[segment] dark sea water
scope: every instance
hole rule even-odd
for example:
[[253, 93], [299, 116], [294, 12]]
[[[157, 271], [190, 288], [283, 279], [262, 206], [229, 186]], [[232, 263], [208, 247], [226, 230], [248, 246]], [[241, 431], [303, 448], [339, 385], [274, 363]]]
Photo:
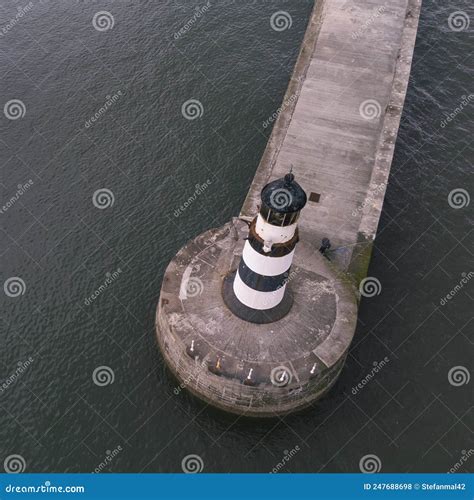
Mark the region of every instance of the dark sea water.
[[[184, 457], [198, 454], [206, 472], [269, 472], [288, 455], [282, 472], [357, 472], [361, 458], [376, 454], [383, 472], [448, 472], [472, 446], [471, 383], [462, 385], [472, 374], [472, 308], [474, 279], [461, 287], [462, 273], [472, 272], [472, 207], [463, 191], [457, 209], [449, 205], [450, 192], [461, 189], [472, 196], [472, 143], [473, 105], [472, 34], [474, 14], [469, 1], [424, 1], [413, 65], [390, 181], [369, 274], [382, 282], [382, 293], [362, 302], [359, 327], [343, 375], [328, 396], [315, 407], [300, 414], [270, 421], [257, 421], [226, 415], [210, 408], [180, 389], [165, 367], [155, 342], [154, 316], [165, 266], [188, 239], [237, 215], [271, 131], [261, 126], [281, 104], [313, 4], [312, 0], [234, 1], [91, 1], [33, 1], [1, 3], [0, 69], [1, 107], [16, 99], [0, 117], [1, 206], [1, 256], [0, 382], [0, 462], [11, 463], [15, 454], [30, 472], [52, 471], [181, 472]], [[292, 28], [279, 32], [270, 28], [270, 17], [279, 9], [291, 14]], [[451, 29], [447, 20], [454, 11], [464, 11], [471, 26], [461, 32]], [[202, 116], [191, 121], [182, 116], [182, 104], [190, 100], [199, 100]], [[91, 23], [98, 11], [110, 12], [114, 25], [102, 32]], [[386, 356], [390, 361], [360, 390], [353, 389]], [[473, 470], [473, 457], [458, 470]], [[100, 20], [99, 29], [107, 28], [110, 18]]]

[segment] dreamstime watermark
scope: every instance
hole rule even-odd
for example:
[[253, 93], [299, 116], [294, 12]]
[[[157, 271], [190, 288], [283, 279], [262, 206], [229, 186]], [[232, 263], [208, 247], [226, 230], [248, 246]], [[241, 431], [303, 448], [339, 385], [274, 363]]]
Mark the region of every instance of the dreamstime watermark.
[[[14, 486], [12, 483], [5, 487], [5, 493], [71, 493], [85, 493], [85, 487], [83, 486], [67, 485], [69, 486], [56, 486], [50, 483], [51, 481], [45, 481], [44, 484], [37, 485], [23, 486]], [[42, 3], [50, 0], [39, 0]]]
[[12, 474], [21, 473], [25, 471], [26, 467], [26, 461], [22, 456], [17, 454], [13, 454], [6, 457], [4, 461], [4, 469], [6, 473]]
[[287, 367], [283, 366], [277, 366], [271, 370], [270, 379], [273, 386], [280, 387], [284, 387], [288, 385], [291, 381], [293, 376], [291, 371]]
[[273, 191], [270, 196], [270, 202], [273, 207], [280, 210], [289, 207], [293, 201], [293, 197], [291, 193], [288, 189], [284, 188], [280, 188]]
[[355, 217], [361, 212], [368, 206], [372, 204], [378, 197], [378, 195], [383, 194], [386, 188], [387, 184], [386, 183], [382, 183], [375, 186], [375, 188], [370, 191], [368, 196], [364, 200], [357, 208], [352, 211], [352, 216]]
[[182, 300], [195, 297], [201, 295], [204, 289], [204, 285], [202, 281], [197, 277], [188, 277], [181, 282], [180, 294], [179, 295]]
[[2, 207], [0, 207], [0, 216], [7, 212], [7, 210], [13, 206], [20, 198], [34, 183], [32, 179], [30, 179], [24, 184], [18, 184], [16, 193], [8, 199]]
[[94, 206], [99, 209], [105, 209], [113, 206], [115, 201], [115, 197], [112, 191], [106, 188], [102, 188], [97, 190], [93, 194], [92, 201]]
[[182, 104], [181, 110], [182, 116], [186, 119], [191, 121], [202, 117], [204, 113], [204, 108], [202, 104], [199, 100], [195, 99], [189, 99]]
[[89, 296], [84, 300], [84, 305], [87, 306], [91, 305], [114, 281], [116, 281], [122, 272], [121, 268], [117, 268], [117, 270], [112, 272], [113, 273], [108, 272], [105, 274], [106, 278], [102, 284]]
[[469, 283], [474, 276], [474, 272], [470, 270], [467, 274], [466, 272], [461, 273], [461, 279], [445, 296], [440, 299], [440, 305], [443, 306], [447, 304], [458, 292], [462, 290], [465, 285]]
[[8, 297], [15, 298], [25, 294], [26, 290], [26, 283], [22, 278], [18, 277], [9, 277], [4, 283], [4, 292]]
[[466, 189], [460, 188], [456, 188], [451, 191], [448, 196], [448, 203], [451, 208], [456, 209], [461, 209], [469, 206], [470, 202], [470, 196]]
[[92, 124], [98, 121], [120, 98], [120, 97], [124, 95], [121, 90], [119, 90], [112, 95], [107, 95], [105, 103], [90, 117], [90, 119], [85, 121], [84, 126], [86, 128], [90, 128]]
[[277, 291], [284, 286], [288, 284], [297, 277], [297, 275], [301, 272], [302, 268], [298, 267], [297, 268], [291, 269], [287, 276], [274, 292], [276, 292]]
[[292, 27], [293, 21], [291, 15], [285, 11], [281, 10], [273, 13], [270, 19], [270, 25], [273, 30], [277, 32], [281, 32], [289, 29]]
[[367, 454], [360, 459], [359, 464], [359, 468], [362, 473], [379, 473], [382, 467], [382, 463], [380, 459], [377, 455], [373, 454]]
[[273, 474], [277, 473], [283, 469], [290, 461], [300, 450], [300, 448], [297, 444], [293, 449], [289, 450], [284, 450], [282, 459], [275, 465], [270, 473], [274, 473]]
[[441, 121], [440, 126], [442, 128], [444, 128], [452, 121], [461, 113], [462, 113], [467, 106], [474, 100], [474, 94], [469, 94], [468, 96], [464, 95], [462, 96], [462, 100], [460, 104], [451, 112]]
[[375, 277], [366, 277], [360, 282], [359, 287], [359, 291], [361, 295], [367, 298], [371, 298], [381, 293], [382, 287], [381, 282]]
[[379, 118], [382, 112], [382, 108], [380, 103], [374, 99], [367, 99], [360, 104], [359, 109], [359, 113], [362, 118], [366, 120], [371, 120]]
[[202, 6], [197, 6], [193, 15], [178, 31], [174, 33], [174, 39], [177, 40], [189, 32], [198, 21], [211, 7], [211, 3], [209, 0]]
[[461, 387], [459, 386], [467, 385], [470, 381], [470, 372], [466, 367], [462, 366], [454, 366], [449, 370], [448, 375], [448, 380], [451, 385], [455, 387]]
[[8, 34], [22, 19], [22, 18], [34, 8], [34, 4], [30, 1], [29, 3], [24, 6], [17, 6], [17, 12], [14, 17], [9, 20], [9, 21], [0, 28], [0, 36], [4, 36]]
[[108, 467], [113, 460], [123, 449], [120, 444], [117, 447], [112, 450], [108, 450], [105, 452], [105, 456], [103, 460], [96, 466], [93, 472], [94, 473], [99, 473], [101, 472]]
[[[25, 493], [29, 494], [40, 493], [85, 493], [85, 487], [83, 486], [72, 485], [64, 486], [56, 486], [51, 484], [51, 481], [48, 480], [43, 483], [45, 484], [37, 485], [31, 485], [15, 486], [9, 483], [5, 488], [5, 493]], [[41, 2], [50, 1], [48, 0], [38, 0]]]
[[7, 119], [11, 120], [15, 120], [20, 119], [24, 117], [26, 113], [26, 107], [23, 101], [19, 99], [11, 99], [5, 103], [4, 108], [4, 114]]
[[104, 32], [109, 30], [113, 28], [115, 23], [115, 19], [111, 13], [107, 11], [99, 11], [94, 14], [92, 21], [92, 24], [95, 29], [100, 32]]
[[458, 470], [462, 468], [465, 463], [474, 455], [474, 450], [472, 449], [467, 450], [469, 451], [463, 450], [462, 450], [460, 459], [446, 472], [449, 473], [454, 473], [458, 472]]
[[389, 363], [389, 359], [386, 355], [383, 360], [379, 361], [373, 361], [373, 367], [369, 373], [356, 385], [352, 388], [351, 392], [354, 396], [367, 385], [376, 375], [379, 372]]
[[203, 460], [199, 455], [195, 454], [191, 454], [186, 456], [182, 459], [181, 466], [184, 473], [198, 473], [202, 472], [204, 468], [204, 464]]
[[386, 9], [386, 5], [382, 5], [382, 6], [376, 9], [373, 13], [362, 25], [357, 31], [352, 32], [351, 37], [354, 40], [356, 40], [366, 32], [369, 27], [384, 13]]
[[16, 370], [9, 376], [1, 382], [0, 387], [0, 395], [6, 391], [15, 383], [34, 361], [34, 359], [30, 356], [26, 361], [22, 361], [18, 362]]
[[184, 389], [188, 386], [195, 377], [194, 375], [190, 375], [182, 381], [180, 384], [173, 389], [173, 392], [175, 395], [179, 395], [182, 391]]
[[114, 383], [115, 379], [115, 374], [112, 368], [108, 366], [100, 366], [95, 368], [92, 375], [92, 379], [95, 385], [102, 387], [110, 385]]
[[282, 105], [266, 120], [262, 123], [262, 127], [265, 129], [273, 123], [283, 111], [294, 103], [298, 98], [300, 94], [301, 93], [297, 92], [293, 94], [287, 99], [285, 99]]
[[454, 11], [449, 15], [448, 20], [448, 25], [451, 31], [457, 32], [464, 31], [468, 30], [470, 23], [470, 18], [468, 14], [464, 11]]
[[212, 182], [209, 178], [205, 183], [201, 184], [196, 184], [194, 193], [181, 205], [178, 209], [174, 210], [174, 216], [177, 218], [187, 210], [201, 194], [203, 194], [206, 190], [212, 183]]

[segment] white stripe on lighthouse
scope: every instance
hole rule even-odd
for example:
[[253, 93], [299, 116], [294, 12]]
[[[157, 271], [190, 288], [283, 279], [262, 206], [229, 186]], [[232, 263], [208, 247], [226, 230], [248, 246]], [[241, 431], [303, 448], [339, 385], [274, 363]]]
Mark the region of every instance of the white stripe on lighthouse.
[[296, 231], [297, 223], [292, 224], [287, 226], [276, 226], [266, 222], [260, 214], [258, 214], [256, 223], [255, 228], [256, 233], [265, 241], [271, 241], [277, 243], [283, 243], [288, 241], [292, 239]]
[[263, 310], [270, 309], [278, 305], [283, 298], [286, 286], [286, 284], [277, 290], [270, 292], [263, 292], [255, 290], [247, 286], [241, 279], [237, 271], [233, 285], [234, 292], [238, 300], [245, 305], [253, 309]]
[[253, 248], [247, 240], [243, 250], [242, 257], [246, 265], [255, 273], [267, 276], [274, 276], [285, 273], [291, 266], [295, 249], [294, 249], [287, 255], [280, 257], [270, 257], [262, 255], [255, 250]]

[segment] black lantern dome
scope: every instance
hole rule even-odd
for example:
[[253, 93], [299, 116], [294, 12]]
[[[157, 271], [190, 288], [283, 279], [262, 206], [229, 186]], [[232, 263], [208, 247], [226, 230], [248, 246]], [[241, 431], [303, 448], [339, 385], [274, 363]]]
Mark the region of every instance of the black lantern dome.
[[305, 205], [307, 201], [306, 193], [296, 181], [294, 175], [290, 172], [283, 178], [278, 179], [268, 184], [262, 189], [261, 196], [262, 204], [269, 210], [285, 214], [299, 212]]
[[296, 181], [291, 169], [284, 177], [271, 182], [264, 187], [261, 192], [261, 198], [262, 204], [260, 210], [260, 214], [264, 221], [277, 226], [286, 226], [294, 224], [298, 219], [300, 213], [307, 201], [306, 193]]

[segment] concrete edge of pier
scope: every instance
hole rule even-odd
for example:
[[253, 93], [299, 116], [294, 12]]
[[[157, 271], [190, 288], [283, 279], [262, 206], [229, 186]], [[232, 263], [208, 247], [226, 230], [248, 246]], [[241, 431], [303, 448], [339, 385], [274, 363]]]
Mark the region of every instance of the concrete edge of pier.
[[[348, 270], [360, 281], [367, 274], [373, 243], [376, 237], [377, 231], [390, 174], [397, 136], [408, 86], [422, 0], [409, 0], [399, 54], [397, 62], [389, 101], [384, 114], [382, 131], [379, 136], [376, 156], [371, 179], [366, 196], [366, 200], [374, 200], [365, 204], [360, 224], [358, 240], [363, 244], [353, 253], [351, 263]], [[382, 185], [385, 189], [377, 189]]]

